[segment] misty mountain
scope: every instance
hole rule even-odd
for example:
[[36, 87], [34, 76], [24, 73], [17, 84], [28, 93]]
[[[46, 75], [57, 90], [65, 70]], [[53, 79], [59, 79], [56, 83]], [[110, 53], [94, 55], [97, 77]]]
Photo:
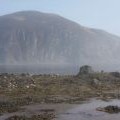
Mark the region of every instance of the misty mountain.
[[80, 66], [85, 64], [95, 66], [93, 67], [99, 68], [103, 68], [113, 69], [117, 66], [119, 70], [120, 60], [120, 37], [113, 35], [102, 30], [89, 28], [80, 25], [74, 22], [62, 17], [58, 15], [38, 12], [36, 11], [21, 11], [23, 12], [18, 12], [11, 14], [0, 16], [0, 64], [4, 64], [9, 65], [11, 64], [16, 65], [28, 64], [27, 65], [35, 64], [34, 65], [42, 64], [53, 65], [76, 65]]

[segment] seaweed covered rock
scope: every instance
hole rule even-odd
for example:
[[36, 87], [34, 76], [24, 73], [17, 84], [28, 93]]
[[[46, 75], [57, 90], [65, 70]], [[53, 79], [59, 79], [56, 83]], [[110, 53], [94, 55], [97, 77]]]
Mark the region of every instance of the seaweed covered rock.
[[19, 116], [15, 115], [10, 117], [4, 120], [53, 120], [55, 117], [55, 115], [50, 113], [43, 113], [45, 114], [35, 115], [30, 116], [32, 117], [23, 116]]
[[104, 107], [102, 108], [100, 107], [95, 110], [100, 111], [101, 111], [109, 113], [119, 113], [120, 111], [120, 107], [116, 106], [109, 105], [109, 106]]

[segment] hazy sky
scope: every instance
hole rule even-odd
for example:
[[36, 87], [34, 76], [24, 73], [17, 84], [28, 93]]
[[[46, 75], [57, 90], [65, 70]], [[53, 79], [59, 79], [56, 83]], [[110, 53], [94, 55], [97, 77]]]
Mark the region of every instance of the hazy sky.
[[4, 15], [5, 14], [23, 10], [37, 10], [42, 12], [46, 12], [55, 13], [72, 20], [77, 22], [82, 25], [94, 28], [98, 28], [106, 30], [109, 32], [116, 34], [120, 36], [120, 0], [0, 0], [0, 15]]

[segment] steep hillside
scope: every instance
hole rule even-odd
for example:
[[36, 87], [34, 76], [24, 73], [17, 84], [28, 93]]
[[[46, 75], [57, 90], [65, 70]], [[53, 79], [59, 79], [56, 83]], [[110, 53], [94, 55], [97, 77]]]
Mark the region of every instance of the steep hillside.
[[0, 64], [36, 64], [60, 65], [78, 65], [80, 66], [86, 64], [92, 65], [96, 67], [102, 66], [106, 67], [113, 68], [113, 66], [118, 66], [120, 63], [120, 58], [119, 54], [120, 48], [120, 38], [114, 35], [108, 33], [104, 31], [96, 29], [92, 29], [84, 27], [74, 22], [57, 15], [38, 12], [36, 11], [21, 11], [23, 12], [12, 13], [14, 14], [5, 15], [0, 17]]

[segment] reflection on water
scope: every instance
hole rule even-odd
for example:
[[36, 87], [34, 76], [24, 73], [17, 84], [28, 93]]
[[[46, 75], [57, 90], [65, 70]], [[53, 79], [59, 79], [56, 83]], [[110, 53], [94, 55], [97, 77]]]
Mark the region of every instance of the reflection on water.
[[67, 112], [60, 115], [59, 115], [58, 119], [61, 120], [120, 120], [120, 116], [119, 112], [117, 115], [117, 113], [115, 114], [111, 114], [103, 112], [97, 111], [96, 110], [97, 107], [103, 107], [109, 105], [116, 105], [120, 106], [120, 100], [114, 100], [109, 102], [105, 102], [100, 100], [91, 100], [90, 102], [85, 104], [79, 105], [75, 108], [68, 111]]

